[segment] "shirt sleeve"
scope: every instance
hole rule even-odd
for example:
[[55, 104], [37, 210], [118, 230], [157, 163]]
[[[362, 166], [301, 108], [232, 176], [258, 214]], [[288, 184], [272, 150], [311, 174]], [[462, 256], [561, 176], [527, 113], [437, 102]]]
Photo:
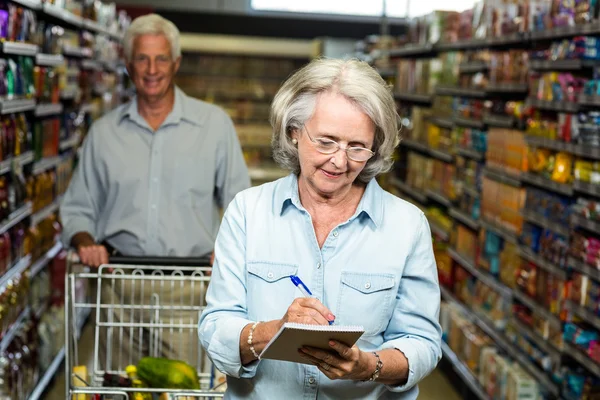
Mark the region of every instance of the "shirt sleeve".
[[238, 192], [250, 187], [250, 180], [248, 171], [236, 131], [232, 121], [227, 115], [224, 119], [224, 139], [219, 145], [217, 157], [216, 180], [216, 191], [218, 203], [221, 208], [226, 209], [229, 204]]
[[79, 232], [88, 232], [97, 240], [96, 222], [100, 211], [99, 205], [103, 204], [105, 196], [101, 179], [98, 169], [98, 164], [95, 158], [94, 131], [94, 124], [90, 129], [82, 147], [79, 163], [73, 175], [60, 207], [60, 215], [63, 225], [62, 240], [65, 247], [69, 247], [73, 236]]
[[409, 373], [407, 382], [403, 385], [387, 386], [390, 391], [397, 392], [407, 391], [413, 387], [433, 370], [441, 358], [441, 327], [439, 323], [440, 293], [436, 263], [434, 256], [430, 229], [425, 216], [422, 214], [412, 253], [408, 256], [396, 299], [396, 307], [389, 325], [384, 335], [384, 343], [383, 348], [394, 348], [400, 350], [408, 360]]
[[245, 250], [246, 235], [245, 230], [245, 219], [243, 208], [240, 204], [240, 196], [237, 196], [226, 211], [223, 220], [216, 242], [215, 251], [215, 261], [206, 298], [207, 305], [199, 321], [199, 338], [208, 355], [218, 369], [228, 375], [238, 378], [254, 378], [259, 361], [254, 362], [246, 366], [242, 366], [240, 354], [240, 336], [243, 329], [247, 324], [252, 323], [247, 317], [246, 291]]

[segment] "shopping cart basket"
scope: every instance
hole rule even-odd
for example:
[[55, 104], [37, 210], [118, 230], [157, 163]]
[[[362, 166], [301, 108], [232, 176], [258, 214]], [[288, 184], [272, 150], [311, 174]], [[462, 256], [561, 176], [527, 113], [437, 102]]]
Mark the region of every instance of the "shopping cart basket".
[[[166, 393], [174, 399], [197, 399], [220, 398], [225, 394], [215, 386], [215, 370], [203, 351], [198, 338], [198, 322], [205, 305], [205, 296], [211, 272], [208, 258], [111, 257], [109, 264], [92, 271], [85, 268], [74, 268], [79, 258], [73, 252], [68, 258], [65, 294], [65, 327], [66, 335], [65, 358], [66, 393], [68, 400], [77, 398], [77, 394], [100, 395], [102, 399], [127, 400], [132, 393], [148, 392], [158, 394]], [[140, 359], [147, 356], [168, 358], [183, 361], [197, 369], [201, 390], [177, 390], [161, 388], [142, 388], [118, 387], [110, 377], [127, 376], [125, 370], [128, 365], [136, 365]], [[83, 377], [74, 372], [74, 367], [79, 365], [78, 343], [83, 320], [90, 315], [94, 326], [94, 360], [88, 377]], [[84, 298], [77, 298], [78, 288], [82, 285], [95, 289], [95, 293]]]

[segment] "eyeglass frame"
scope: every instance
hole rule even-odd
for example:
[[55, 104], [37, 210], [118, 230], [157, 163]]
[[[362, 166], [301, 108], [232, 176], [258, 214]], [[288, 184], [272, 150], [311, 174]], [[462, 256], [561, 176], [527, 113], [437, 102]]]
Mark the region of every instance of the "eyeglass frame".
[[[369, 149], [364, 147], [353, 146], [349, 146], [345, 148], [340, 144], [336, 141], [325, 137], [318, 137], [317, 139], [328, 141], [336, 145], [335, 150], [331, 152], [324, 152], [318, 149], [316, 139], [313, 139], [310, 134], [305, 124], [303, 127], [306, 131], [308, 137], [311, 142], [317, 151], [322, 154], [331, 155], [336, 153], [340, 150], [343, 150], [348, 158], [349, 159], [355, 162], [365, 163], [371, 159], [376, 153]], [[351, 157], [348, 151], [354, 149], [366, 150], [371, 153], [369, 158], [365, 160], [356, 160]]]

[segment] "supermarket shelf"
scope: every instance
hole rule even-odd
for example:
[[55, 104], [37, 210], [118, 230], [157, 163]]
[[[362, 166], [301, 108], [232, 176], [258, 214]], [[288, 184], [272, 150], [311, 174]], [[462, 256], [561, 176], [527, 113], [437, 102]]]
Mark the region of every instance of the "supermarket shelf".
[[566, 353], [591, 372], [598, 377], [600, 377], [600, 365], [594, 361], [586, 354], [576, 346], [568, 342], [564, 343]]
[[43, 256], [33, 264], [31, 266], [29, 270], [29, 278], [31, 279], [36, 276], [39, 272], [47, 266], [49, 262], [53, 260], [63, 248], [62, 243], [59, 241]]
[[64, 151], [72, 148], [77, 146], [79, 144], [80, 140], [80, 139], [79, 135], [74, 134], [71, 138], [64, 140], [60, 142], [59, 147], [60, 151]]
[[442, 227], [435, 221], [431, 220], [429, 220], [430, 229], [433, 234], [438, 236], [442, 241], [448, 241], [450, 237], [450, 235], [448, 231], [447, 231]]
[[443, 96], [453, 96], [466, 97], [483, 98], [486, 96], [486, 92], [482, 89], [470, 88], [463, 88], [456, 86], [450, 86], [438, 85], [436, 88], [436, 95]]
[[85, 58], [90, 58], [94, 55], [91, 49], [82, 47], [77, 47], [68, 45], [64, 45], [63, 48], [63, 55], [70, 57]]
[[9, 158], [1, 162], [0, 163], [0, 175], [5, 174], [11, 171], [12, 166], [13, 162], [21, 165], [25, 165], [30, 163], [34, 161], [34, 156], [32, 151], [28, 151], [19, 156]]
[[546, 101], [540, 100], [533, 98], [527, 98], [527, 104], [532, 107], [545, 110], [555, 111], [567, 113], [576, 113], [579, 109], [579, 104], [577, 103], [562, 101]]
[[6, 286], [8, 282], [15, 278], [19, 274], [23, 273], [30, 264], [31, 260], [30, 256], [28, 255], [17, 262], [8, 270], [0, 277], [0, 289]]
[[565, 300], [565, 307], [576, 315], [584, 319], [588, 323], [594, 326], [595, 328], [600, 330], [600, 316], [595, 315], [594, 313], [590, 311], [586, 308], [570, 300]]
[[504, 335], [494, 328], [492, 322], [486, 317], [482, 316], [468, 308], [458, 301], [454, 297], [446, 288], [441, 287], [442, 297], [448, 301], [458, 305], [470, 318], [477, 326], [496, 342], [497, 345], [512, 358], [516, 360], [522, 367], [528, 371], [537, 382], [541, 383], [543, 387], [556, 397], [559, 395], [560, 389], [549, 377], [530, 361], [524, 353], [506, 339]]
[[570, 59], [566, 60], [529, 60], [529, 70], [550, 71], [568, 71], [581, 69], [585, 64], [583, 60], [579, 59]]
[[485, 153], [473, 149], [462, 147], [457, 147], [456, 150], [457, 154], [461, 156], [473, 159], [477, 161], [483, 161], [485, 158]]
[[475, 323], [497, 343], [498, 343], [503, 350], [514, 359], [539, 383], [554, 396], [558, 396], [560, 391], [559, 387], [541, 370], [528, 358], [528, 356], [513, 344], [506, 339], [504, 335], [500, 333], [492, 327], [488, 319], [475, 314]]
[[430, 44], [424, 45], [411, 45], [405, 46], [401, 48], [391, 49], [389, 52], [389, 58], [406, 57], [421, 57], [432, 56], [434, 53], [434, 46]]
[[573, 186], [574, 190], [580, 192], [590, 195], [598, 197], [600, 197], [600, 184], [593, 184], [577, 180], [573, 182]]
[[267, 168], [251, 167], [253, 168], [249, 168], [249, 173], [251, 180], [265, 181], [269, 181], [276, 180], [289, 175], [289, 171], [283, 170], [275, 167]]
[[535, 264], [548, 272], [561, 278], [567, 280], [567, 271], [564, 269], [545, 259], [541, 256], [534, 253], [529, 249], [523, 246], [519, 246], [519, 252], [521, 257]]
[[522, 209], [521, 213], [525, 220], [529, 222], [537, 225], [559, 234], [567, 238], [570, 236], [570, 230], [568, 224], [561, 224], [554, 221], [536, 212], [526, 209]]
[[512, 174], [502, 170], [487, 166], [483, 168], [483, 170], [485, 176], [491, 179], [508, 185], [517, 187], [521, 187], [522, 184], [520, 175]]
[[572, 152], [578, 156], [595, 160], [600, 160], [600, 147], [594, 146], [590, 146], [574, 144]]
[[409, 139], [402, 139], [400, 143], [402, 146], [418, 151], [425, 153], [429, 153], [429, 147], [428, 145], [415, 140]]
[[568, 257], [568, 265], [573, 269], [598, 281], [600, 281], [600, 269], [583, 262], [572, 257]]
[[474, 276], [480, 281], [494, 290], [506, 298], [510, 298], [512, 294], [512, 290], [500, 282], [495, 278], [489, 274], [481, 270], [476, 267], [473, 261], [469, 260], [464, 256], [458, 253], [455, 249], [449, 248], [448, 253], [454, 261], [458, 263], [470, 272]]
[[88, 70], [100, 71], [104, 70], [103, 64], [99, 61], [91, 59], [85, 59], [81, 61], [81, 68]]
[[487, 221], [484, 217], [480, 222], [481, 227], [487, 230], [492, 232], [501, 237], [507, 241], [516, 245], [518, 245], [518, 239], [517, 234], [503, 227], [501, 227], [491, 221]]
[[42, 117], [56, 115], [62, 113], [63, 109], [63, 103], [48, 103], [46, 104], [40, 104], [36, 105], [34, 113], [36, 117]]
[[533, 146], [541, 147], [546, 148], [557, 151], [569, 152], [570, 153], [574, 152], [574, 145], [569, 143], [564, 143], [566, 142], [535, 136], [529, 135], [525, 135], [525, 139], [527, 143]]
[[431, 148], [429, 150], [429, 154], [433, 157], [442, 161], [449, 163], [453, 162], [454, 159], [452, 155], [444, 151], [439, 150]]
[[442, 51], [455, 51], [471, 49], [485, 47], [487, 42], [489, 44], [485, 39], [471, 39], [469, 40], [462, 40], [454, 42], [442, 43], [437, 44], [436, 48]]
[[453, 120], [454, 124], [458, 126], [477, 129], [480, 130], [484, 129], [485, 125], [483, 121], [482, 120], [466, 118], [464, 117], [454, 117]]
[[[37, 400], [41, 399], [46, 389], [60, 368], [65, 358], [65, 347], [62, 347], [61, 349], [55, 357], [51, 364], [45, 372], [28, 398], [28, 400]], [[82, 309], [82, 315], [78, 317], [79, 324], [77, 328], [78, 337], [80, 337], [84, 326], [91, 312], [91, 309]]]
[[513, 290], [513, 296], [527, 307], [544, 318], [549, 322], [557, 326], [561, 326], [560, 318], [552, 313], [533, 299], [518, 289]]
[[[31, 215], [32, 211], [32, 205], [28, 202], [18, 209], [13, 212], [9, 216], [0, 226], [0, 234], [4, 233], [17, 224], [23, 220]], [[0, 281], [1, 282], [2, 277]]]
[[397, 179], [392, 179], [390, 183], [404, 193], [408, 195], [419, 202], [419, 203], [423, 204], [427, 203], [427, 196], [419, 190], [410, 186], [404, 182]]
[[59, 156], [53, 157], [48, 157], [34, 163], [33, 172], [32, 170], [33, 175], [36, 175], [46, 171], [46, 170], [53, 169], [63, 161], [63, 157]]
[[42, 8], [42, 4], [40, 0], [11, 0], [12, 2], [17, 4], [23, 7], [33, 10], [39, 10]]
[[35, 226], [50, 216], [50, 215], [59, 210], [60, 204], [62, 200], [62, 196], [57, 197], [51, 204], [41, 209], [31, 216], [31, 226]]
[[479, 198], [481, 194], [476, 188], [470, 185], [466, 184], [463, 183], [462, 190], [469, 195], [475, 198]]
[[575, 26], [571, 26], [559, 27], [531, 33], [531, 39], [536, 40], [545, 40], [579, 36], [591, 35], [600, 33], [600, 24], [596, 22], [591, 22], [593, 23], [581, 24]]
[[535, 344], [552, 358], [555, 360], [560, 360], [561, 356], [561, 351], [555, 347], [546, 339], [529, 327], [517, 319], [513, 318], [512, 322], [517, 329], [521, 334], [530, 338]]
[[439, 127], [447, 129], [451, 129], [454, 127], [454, 123], [452, 119], [443, 117], [431, 117], [427, 119], [428, 121], [429, 122]]
[[460, 360], [458, 358], [448, 345], [448, 344], [442, 341], [441, 346], [443, 356], [452, 364], [453, 368], [457, 374], [461, 377], [463, 381], [470, 389], [474, 393], [478, 399], [483, 400], [488, 400], [489, 398], [479, 384], [477, 380], [473, 374], [465, 364]]
[[29, 316], [31, 312], [30, 308], [26, 307], [19, 315], [17, 319], [10, 327], [7, 331], [2, 338], [0, 342], [0, 353], [5, 355], [6, 350], [13, 340], [25, 321]]
[[396, 70], [392, 68], [376, 68], [377, 72], [382, 76], [382, 78], [396, 77]]
[[36, 106], [36, 101], [33, 99], [12, 99], [10, 100], [2, 100], [0, 103], [0, 113], [3, 115], [12, 113], [16, 113], [34, 110]]
[[481, 72], [488, 71], [489, 67], [487, 63], [482, 61], [475, 61], [471, 62], [461, 63], [459, 66], [459, 73], [464, 74], [476, 73]]
[[63, 65], [65, 62], [64, 58], [62, 54], [47, 54], [37, 53], [36, 56], [36, 64], [42, 66], [46, 66], [50, 67], [59, 66]]
[[43, 6], [44, 13], [48, 15], [58, 19], [70, 25], [78, 27], [82, 27], [83, 19], [80, 17], [62, 8], [46, 2]]
[[46, 388], [60, 368], [64, 360], [65, 356], [65, 347], [62, 347], [40, 380], [32, 393], [28, 399], [33, 400], [33, 399], [37, 400], [40, 399], [46, 389]]
[[597, 107], [600, 106], [600, 96], [596, 95], [580, 95], [578, 99], [580, 105]]
[[451, 217], [469, 227], [474, 230], [478, 230], [479, 228], [479, 222], [473, 218], [463, 211], [455, 208], [450, 208], [449, 213]]
[[520, 178], [525, 182], [556, 193], [568, 196], [573, 196], [573, 186], [566, 184], [562, 184], [540, 176], [532, 173], [523, 173]]
[[514, 128], [516, 125], [516, 120], [514, 117], [505, 115], [495, 114], [490, 114], [483, 117], [483, 121], [486, 125], [494, 127], [507, 128]]
[[106, 35], [112, 38], [117, 40], [121, 40], [123, 38], [118, 33], [111, 31], [107, 28], [101, 25], [95, 21], [85, 18], [82, 22], [82, 27], [88, 30], [94, 31], [94, 32]]
[[581, 227], [589, 231], [600, 235], [600, 223], [590, 220], [582, 216], [575, 214], [571, 215], [571, 221], [572, 225], [576, 226]]
[[446, 197], [446, 196], [435, 191], [430, 189], [427, 189], [425, 193], [426, 193], [427, 197], [446, 207], [450, 207], [453, 205], [452, 204], [451, 200]]
[[510, 83], [500, 83], [498, 84], [491, 84], [486, 87], [485, 91], [488, 93], [502, 94], [500, 93], [509, 94], [526, 94], [528, 91], [528, 84]]
[[396, 92], [393, 97], [397, 100], [408, 102], [424, 104], [431, 104], [432, 100], [432, 95], [425, 94], [407, 93], [403, 93]]
[[38, 51], [38, 46], [33, 44], [18, 42], [7, 41], [2, 43], [2, 49], [4, 54], [9, 55], [35, 56]]

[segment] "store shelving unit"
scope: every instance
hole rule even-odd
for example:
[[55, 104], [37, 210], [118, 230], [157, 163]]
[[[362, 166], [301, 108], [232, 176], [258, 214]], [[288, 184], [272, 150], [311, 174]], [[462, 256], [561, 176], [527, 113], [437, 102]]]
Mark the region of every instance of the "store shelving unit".
[[[546, 101], [527, 96], [530, 89], [527, 84], [494, 84], [472, 87], [459, 80], [462, 86], [438, 84], [429, 100], [417, 102], [412, 93], [403, 93], [396, 87], [394, 95], [403, 107], [437, 107], [433, 112], [420, 114], [425, 122], [444, 129], [467, 128], [484, 131], [493, 127], [525, 131], [524, 121], [511, 116], [498, 114], [485, 114], [479, 119], [456, 115], [448, 117], [448, 110], [437, 109], [450, 97], [464, 99], [508, 99], [523, 100], [527, 106], [548, 113], [556, 112], [570, 114], [600, 108], [600, 96], [580, 96], [570, 101]], [[500, 218], [483, 217], [477, 221], [459, 207], [460, 198], [452, 201], [429, 189], [415, 190], [396, 177], [392, 184], [402, 194], [444, 212], [457, 224], [477, 232], [483, 230], [493, 233], [516, 247], [521, 260], [529, 262], [563, 281], [571, 280], [572, 272], [581, 273], [600, 282], [600, 269], [571, 257], [554, 262], [528, 248], [522, 240], [519, 231], [502, 224]], [[582, 197], [600, 199], [600, 186], [576, 180], [570, 180], [560, 183], [530, 172], [517, 173], [486, 163], [486, 154], [458, 145], [441, 160], [438, 149], [431, 148], [427, 142], [410, 139], [410, 134], [401, 146], [401, 158], [408, 152], [453, 164], [459, 157], [483, 163], [482, 175], [490, 180], [527, 191], [536, 189], [567, 198]], [[390, 51], [391, 60], [430, 59], [448, 52], [480, 50], [538, 49], [551, 40], [600, 33], [600, 21], [590, 24], [508, 36], [502, 38], [469, 40], [453, 43], [437, 43], [424, 46], [414, 45]], [[487, 318], [456, 299], [448, 288], [442, 287], [442, 299], [459, 305], [466, 315], [493, 340], [497, 348], [519, 363], [549, 395], [559, 398], [569, 398], [568, 394], [561, 393], [561, 386], [521, 349], [493, 325]], [[521, 304], [556, 327], [562, 327], [565, 321], [543, 304], [519, 289], [510, 288], [477, 265], [477, 261], [460, 254], [449, 242], [447, 253], [454, 262], [480, 281], [515, 304]], [[544, 353], [560, 364], [569, 357], [586, 368], [590, 373], [600, 377], [600, 364], [593, 361], [586, 353], [569, 343], [565, 343], [564, 348], [559, 348], [522, 321], [514, 319], [511, 323], [519, 334], [530, 339]], [[571, 215], [569, 224], [552, 215], [542, 215], [534, 210], [523, 209], [520, 214], [525, 222], [560, 235], [568, 240], [576, 228], [600, 236], [600, 222], [595, 222], [578, 215]], [[546, 148], [553, 151], [562, 152], [591, 161], [600, 161], [600, 147], [570, 143], [528, 135], [524, 138], [530, 148]], [[590, 73], [591, 69], [600, 65], [599, 61], [581, 60], [547, 60], [529, 59], [529, 70], [542, 72], [579, 71]], [[582, 306], [566, 299], [562, 310], [577, 316], [600, 330], [600, 317]], [[476, 397], [481, 398], [478, 386], [472, 384], [470, 374], [459, 371], [462, 362], [446, 348], [443, 353]], [[459, 74], [487, 73], [491, 68], [490, 64], [480, 61], [469, 61], [456, 66]], [[463, 182], [459, 191], [477, 199], [481, 194], [477, 188]], [[434, 235], [438, 229], [436, 221], [430, 221]], [[431, 160], [431, 165], [441, 168], [439, 163]], [[399, 170], [398, 176], [403, 176], [403, 171]], [[438, 103], [436, 97], [443, 97]]]

